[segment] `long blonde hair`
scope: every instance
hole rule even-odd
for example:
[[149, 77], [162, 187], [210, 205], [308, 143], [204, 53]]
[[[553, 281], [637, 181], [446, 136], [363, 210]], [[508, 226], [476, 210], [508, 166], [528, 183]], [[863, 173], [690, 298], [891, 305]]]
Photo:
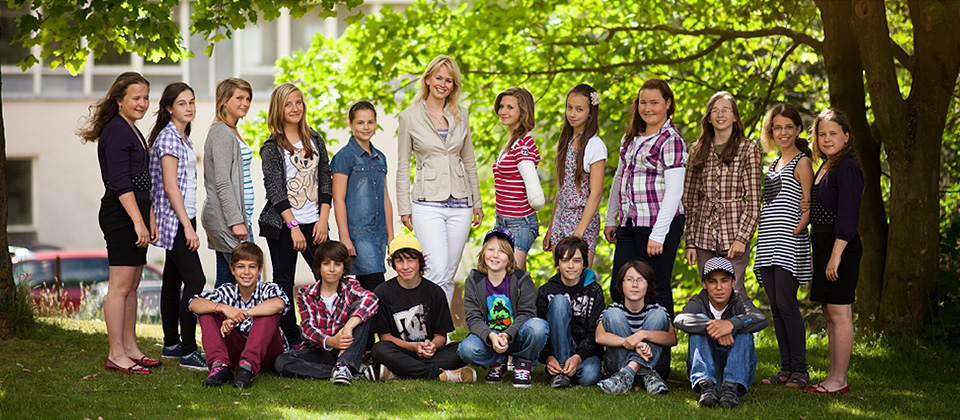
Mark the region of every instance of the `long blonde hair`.
[[510, 137], [503, 149], [501, 153], [507, 153], [515, 142], [531, 131], [535, 125], [535, 102], [531, 93], [522, 87], [511, 87], [500, 93], [495, 99], [494, 110], [495, 115], [499, 116], [499, 111], [503, 98], [508, 96], [513, 97], [517, 100], [519, 113], [518, 126], [515, 130], [509, 133]]
[[298, 124], [298, 130], [306, 158], [312, 158], [314, 151], [310, 133], [310, 129], [306, 121], [306, 103], [301, 90], [291, 83], [283, 83], [275, 88], [271, 94], [268, 112], [267, 123], [271, 138], [275, 139], [279, 147], [293, 154], [295, 149], [290, 141], [286, 137], [284, 131], [284, 110], [287, 99], [293, 92], [300, 92], [303, 102], [303, 114]]
[[425, 101], [429, 96], [429, 88], [426, 82], [438, 72], [441, 66], [445, 66], [452, 75], [454, 86], [446, 98], [444, 109], [452, 115], [457, 121], [461, 121], [461, 116], [458, 101], [462, 86], [461, 75], [460, 71], [456, 63], [451, 56], [444, 55], [438, 55], [430, 62], [422, 75], [420, 79], [418, 92], [414, 99], [414, 103]]
[[250, 95], [250, 99], [253, 100], [253, 93], [251, 84], [242, 78], [230, 77], [219, 82], [216, 89], [216, 106], [215, 121], [226, 123], [226, 112], [225, 105], [231, 98], [237, 89], [244, 90]]
[[507, 255], [506, 274], [512, 274], [516, 268], [516, 263], [514, 253], [514, 249], [507, 240], [496, 235], [491, 235], [483, 244], [478, 254], [478, 260], [477, 271], [483, 274], [489, 274], [490, 270], [485, 261], [485, 252], [486, 244], [491, 241], [497, 241], [499, 249]]

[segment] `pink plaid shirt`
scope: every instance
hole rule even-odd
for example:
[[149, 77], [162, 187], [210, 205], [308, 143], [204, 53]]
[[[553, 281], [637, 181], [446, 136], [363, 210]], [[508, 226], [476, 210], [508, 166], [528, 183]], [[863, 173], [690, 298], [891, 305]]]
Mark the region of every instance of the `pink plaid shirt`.
[[[323, 302], [320, 293], [321, 280], [314, 284], [303, 288], [297, 293], [297, 302], [301, 318], [301, 327], [303, 339], [314, 347], [325, 348], [325, 338], [335, 335], [346, 323], [351, 316], [358, 316], [364, 323], [378, 311], [378, 299], [373, 293], [362, 288], [354, 277], [344, 277], [340, 282], [334, 302], [334, 310], [330, 313]], [[360, 303], [350, 312], [350, 305], [356, 302]]]

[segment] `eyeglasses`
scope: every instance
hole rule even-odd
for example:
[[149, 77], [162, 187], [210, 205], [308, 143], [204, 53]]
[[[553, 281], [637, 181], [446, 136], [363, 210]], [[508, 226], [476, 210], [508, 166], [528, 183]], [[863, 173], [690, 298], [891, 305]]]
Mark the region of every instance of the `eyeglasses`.
[[637, 278], [629, 277], [625, 277], [623, 280], [624, 283], [629, 282], [634, 283], [632, 284], [639, 285], [641, 281], [642, 282], [646, 282], [646, 279], [642, 277], [635, 277]]
[[729, 108], [717, 109], [719, 108], [715, 108], [710, 111], [712, 115], [728, 115], [732, 114], [733, 110]]

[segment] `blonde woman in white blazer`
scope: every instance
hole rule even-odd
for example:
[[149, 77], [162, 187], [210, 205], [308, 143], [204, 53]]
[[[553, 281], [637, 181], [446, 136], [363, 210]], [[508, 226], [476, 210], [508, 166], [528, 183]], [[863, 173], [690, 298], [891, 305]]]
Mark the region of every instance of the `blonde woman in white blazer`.
[[[426, 278], [439, 285], [445, 292], [448, 302], [452, 301], [456, 271], [471, 228], [480, 225], [483, 215], [474, 151], [466, 109], [457, 104], [462, 85], [459, 70], [452, 57], [441, 55], [433, 59], [421, 77], [418, 93], [412, 105], [399, 115], [397, 196], [399, 213], [403, 224], [414, 232], [420, 242], [426, 261]], [[416, 160], [416, 171], [411, 195], [410, 174], [411, 152]]]

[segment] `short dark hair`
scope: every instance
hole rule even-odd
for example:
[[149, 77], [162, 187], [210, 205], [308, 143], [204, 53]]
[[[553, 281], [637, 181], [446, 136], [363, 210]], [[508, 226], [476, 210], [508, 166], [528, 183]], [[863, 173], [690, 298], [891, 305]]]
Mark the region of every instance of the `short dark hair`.
[[640, 259], [634, 259], [623, 265], [617, 273], [613, 287], [617, 289], [623, 295], [623, 289], [622, 284], [628, 270], [632, 268], [638, 272], [647, 282], [647, 288], [644, 300], [645, 304], [653, 303], [657, 296], [655, 280], [655, 274], [653, 268], [647, 263]]
[[242, 260], [256, 262], [262, 269], [263, 265], [263, 252], [259, 246], [251, 242], [242, 242], [235, 247], [234, 247], [231, 253], [229, 264], [232, 267]]
[[341, 262], [344, 266], [344, 274], [352, 272], [352, 259], [347, 248], [340, 241], [328, 240], [318, 245], [314, 255], [314, 259], [312, 268], [316, 279], [321, 278], [321, 267], [323, 262], [328, 261]]
[[559, 265], [560, 260], [566, 258], [571, 258], [575, 256], [577, 250], [579, 250], [585, 261], [588, 257], [588, 245], [586, 241], [581, 238], [574, 236], [568, 236], [561, 239], [554, 247], [553, 256], [555, 267]]
[[389, 256], [388, 261], [390, 267], [396, 270], [394, 260], [398, 258], [408, 258], [417, 260], [419, 264], [419, 273], [422, 278], [426, 270], [424, 253], [412, 248], [402, 248], [397, 250], [391, 255]]
[[360, 101], [355, 103], [349, 108], [348, 115], [348, 122], [353, 122], [356, 116], [356, 113], [361, 110], [368, 110], [373, 112], [375, 118], [377, 118], [377, 113], [374, 105], [367, 101]]

